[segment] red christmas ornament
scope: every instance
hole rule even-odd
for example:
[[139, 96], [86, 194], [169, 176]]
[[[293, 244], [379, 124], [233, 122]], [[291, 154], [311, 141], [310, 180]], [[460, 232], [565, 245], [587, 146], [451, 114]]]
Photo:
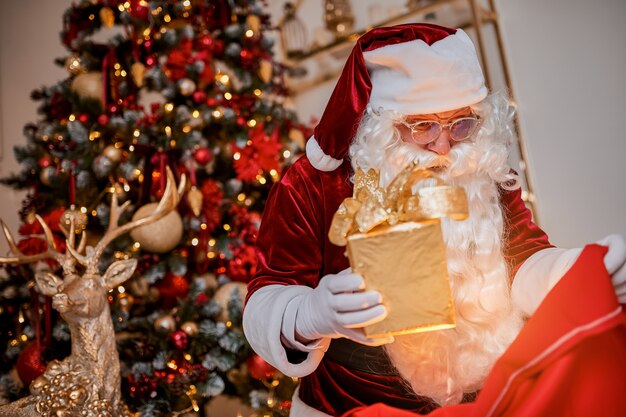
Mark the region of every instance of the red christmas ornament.
[[184, 276], [176, 275], [169, 273], [159, 282], [155, 286], [159, 292], [161, 304], [162, 308], [172, 308], [177, 304], [178, 300], [186, 297], [189, 289], [189, 284]]
[[42, 168], [44, 168], [50, 166], [52, 161], [50, 156], [48, 155], [41, 157], [38, 161], [38, 165]]
[[251, 51], [246, 49], [242, 49], [240, 53], [241, 62], [243, 66], [250, 66], [252, 63], [253, 57], [254, 57], [252, 52]]
[[233, 250], [233, 259], [228, 262], [228, 275], [233, 281], [244, 282], [248, 282], [252, 277], [256, 271], [258, 262], [254, 246], [242, 245]]
[[280, 412], [289, 412], [292, 403], [288, 400], [284, 400], [278, 405], [277, 410]]
[[259, 171], [269, 172], [273, 170], [280, 174], [279, 158], [278, 153], [281, 148], [278, 129], [275, 129], [269, 137], [265, 134], [263, 123], [258, 123], [256, 127], [248, 131], [251, 143], [243, 148], [239, 148], [234, 144], [232, 145], [233, 153], [238, 152], [241, 156], [236, 160], [233, 163], [238, 179], [245, 181], [254, 181]]
[[89, 119], [89, 115], [85, 113], [81, 113], [78, 118], [81, 123], [86, 123]]
[[273, 378], [276, 374], [277, 370], [268, 363], [262, 359], [259, 355], [253, 353], [246, 361], [248, 372], [254, 379], [260, 380], [269, 379]]
[[97, 119], [99, 124], [105, 126], [103, 125], [107, 125], [109, 122], [109, 117], [105, 114], [101, 114]]
[[200, 306], [203, 305], [209, 301], [209, 299], [208, 295], [204, 293], [200, 293], [196, 298], [195, 300], [196, 304]]
[[144, 0], [131, 0], [131, 5], [130, 12], [134, 17], [138, 19], [147, 20], [149, 16], [149, 8], [148, 3]]
[[19, 377], [25, 386], [29, 386], [31, 382], [43, 374], [46, 369], [46, 365], [42, 362], [43, 347], [37, 342], [35, 341], [30, 343], [23, 349], [18, 358], [16, 365], [16, 369]]
[[195, 103], [199, 104], [204, 102], [206, 99], [206, 93], [203, 91], [195, 91], [192, 96], [193, 99]]
[[180, 350], [183, 350], [187, 348], [188, 344], [188, 336], [185, 332], [181, 330], [177, 330], [170, 334], [169, 338], [174, 347]]
[[208, 106], [213, 107], [219, 104], [218, 100], [213, 97], [209, 97], [206, 102]]
[[224, 41], [219, 39], [216, 39], [212, 48], [214, 55], [219, 56], [223, 55], [225, 50]]
[[222, 219], [221, 204], [224, 194], [219, 184], [211, 179], [207, 179], [201, 187], [201, 192], [203, 197], [202, 212], [204, 215], [208, 233], [213, 232], [217, 226], [221, 224]]
[[203, 147], [201, 147], [196, 150], [195, 151], [193, 156], [195, 161], [199, 164], [201, 165], [205, 165], [209, 163], [212, 159], [212, 152], [209, 148]]
[[241, 117], [238, 117], [237, 120], [237, 124], [240, 126], [242, 126], [246, 124], [246, 122], [245, 118]]
[[199, 43], [202, 47], [210, 49], [214, 46], [214, 38], [208, 35], [202, 35], [198, 40]]

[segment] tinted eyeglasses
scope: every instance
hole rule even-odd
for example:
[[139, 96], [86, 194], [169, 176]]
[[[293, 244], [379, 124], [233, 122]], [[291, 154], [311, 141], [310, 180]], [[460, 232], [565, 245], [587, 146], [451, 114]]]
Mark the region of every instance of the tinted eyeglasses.
[[426, 145], [431, 143], [439, 137], [444, 129], [449, 129], [451, 139], [456, 142], [464, 141], [471, 137], [477, 130], [480, 125], [480, 119], [476, 116], [467, 116], [454, 119], [447, 123], [443, 124], [434, 120], [422, 120], [415, 122], [400, 121], [400, 123], [409, 129], [411, 133], [411, 138], [413, 142], [422, 145]]

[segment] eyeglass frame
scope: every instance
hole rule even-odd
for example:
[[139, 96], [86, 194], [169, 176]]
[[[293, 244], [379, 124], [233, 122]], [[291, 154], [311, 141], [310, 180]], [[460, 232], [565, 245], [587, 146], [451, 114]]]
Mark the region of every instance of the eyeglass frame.
[[[422, 146], [428, 145], [436, 141], [441, 135], [445, 129], [448, 129], [450, 133], [450, 138], [455, 142], [462, 142], [469, 139], [472, 136], [480, 129], [483, 120], [477, 115], [472, 112], [471, 116], [465, 116], [456, 118], [444, 124], [436, 120], [429, 119], [423, 120], [410, 124], [404, 119], [399, 120], [398, 122], [411, 131], [411, 139], [416, 143]], [[413, 136], [415, 132], [413, 127], [411, 127], [421, 123], [434, 123], [440, 126], [439, 134], [427, 142], [422, 143], [414, 140]], [[452, 134], [451, 126], [460, 121], [467, 119], [476, 120], [477, 123], [470, 134], [463, 138], [459, 139], [455, 139]]]

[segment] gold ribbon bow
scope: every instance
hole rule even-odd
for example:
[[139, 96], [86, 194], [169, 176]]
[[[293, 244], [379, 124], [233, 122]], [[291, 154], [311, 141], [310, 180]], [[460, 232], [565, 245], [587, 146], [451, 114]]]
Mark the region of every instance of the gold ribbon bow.
[[[399, 223], [414, 221], [418, 222], [437, 221], [442, 217], [449, 217], [456, 220], [465, 220], [468, 216], [468, 205], [465, 191], [460, 187], [446, 185], [433, 171], [421, 168], [414, 164], [409, 164], [394, 179], [385, 190], [379, 186], [379, 174], [377, 170], [371, 169], [365, 172], [359, 168], [355, 175], [353, 197], [345, 199], [333, 217], [329, 233], [329, 238], [332, 243], [339, 246], [346, 246], [348, 236], [358, 232], [366, 233], [379, 226], [392, 226]], [[430, 178], [435, 180], [436, 186], [420, 188], [414, 195], [412, 191], [413, 185]]]

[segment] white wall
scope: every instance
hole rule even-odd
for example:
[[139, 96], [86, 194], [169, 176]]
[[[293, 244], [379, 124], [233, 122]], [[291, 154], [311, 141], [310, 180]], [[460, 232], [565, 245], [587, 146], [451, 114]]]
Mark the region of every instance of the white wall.
[[[567, 246], [581, 245], [611, 232], [626, 234], [626, 138], [625, 130], [626, 86], [624, 71], [626, 64], [626, 3], [622, 0], [524, 0], [498, 0], [499, 12], [521, 116], [522, 127], [529, 155], [530, 173], [533, 178], [540, 222], [556, 244]], [[3, 157], [0, 161], [0, 176], [16, 171], [18, 166], [12, 155], [12, 145], [24, 142], [21, 130], [25, 122], [37, 120], [35, 105], [28, 97], [32, 89], [43, 84], [48, 85], [65, 76], [64, 70], [53, 65], [53, 58], [66, 54], [59, 40], [63, 11], [71, 0], [21, 1], [0, 1], [0, 131]], [[0, 215], [14, 232], [18, 227], [17, 214], [23, 197], [3, 187], [1, 193]], [[332, 88], [331, 84], [295, 99], [300, 114], [319, 114]], [[371, 1], [355, 0], [353, 4], [358, 25], [368, 18]], [[282, 16], [282, 0], [270, 0], [270, 11]], [[310, 11], [303, 19], [313, 28], [322, 26]], [[324, 3], [320, 0], [303, 0], [304, 7], [313, 10]], [[5, 252], [6, 244], [1, 241], [0, 251]]]
[[530, 172], [533, 180], [541, 224], [557, 245], [574, 246], [598, 239], [611, 232], [626, 234], [626, 71], [626, 2], [622, 0], [524, 0], [498, 0], [499, 13], [512, 74], [513, 85], [519, 102], [522, 127], [529, 155]]
[[[0, 1], [0, 141], [2, 146], [0, 161], [0, 178], [18, 171], [19, 166], [13, 157], [13, 145], [26, 143], [21, 129], [26, 123], [38, 120], [36, 112], [37, 104], [30, 99], [30, 93], [34, 88], [55, 83], [67, 75], [65, 70], [54, 65], [53, 60], [66, 54], [60, 40], [59, 33], [62, 27], [62, 12], [72, 2], [68, 0], [24, 0], [20, 1]], [[18, 212], [25, 194], [20, 192], [16, 192], [4, 186], [0, 186], [0, 216], [16, 236], [18, 225]], [[2, 234], [0, 238], [0, 254], [4, 254], [8, 248]]]

